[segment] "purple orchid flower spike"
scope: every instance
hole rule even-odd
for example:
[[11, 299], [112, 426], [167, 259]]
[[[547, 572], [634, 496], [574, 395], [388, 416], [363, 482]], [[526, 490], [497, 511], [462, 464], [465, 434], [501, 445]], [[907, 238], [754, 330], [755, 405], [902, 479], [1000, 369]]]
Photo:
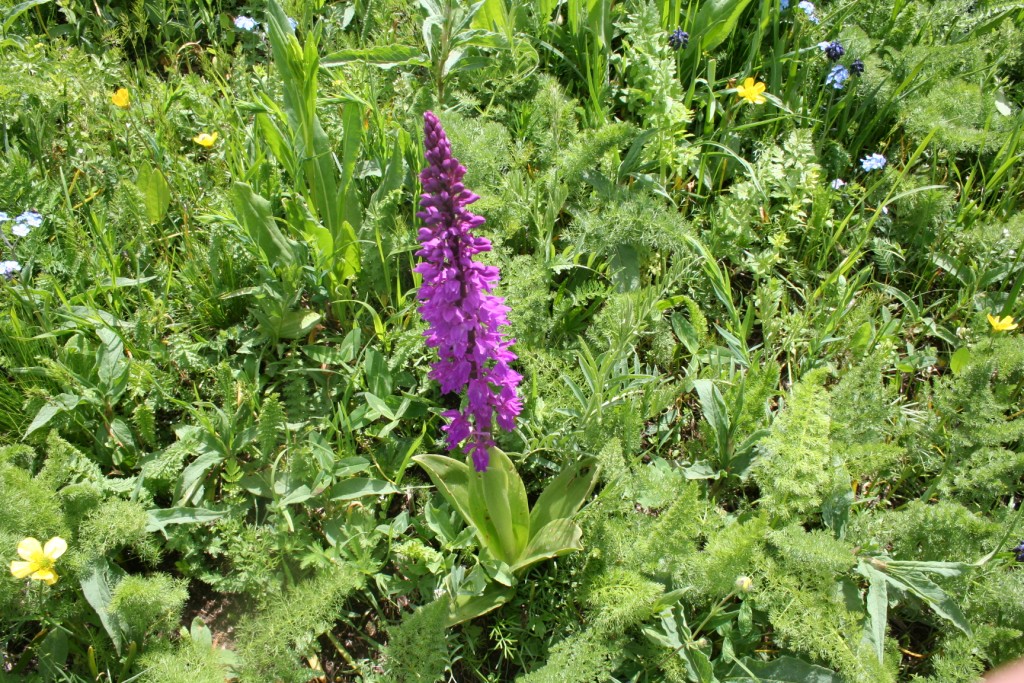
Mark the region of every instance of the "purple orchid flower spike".
[[485, 219], [470, 212], [466, 207], [480, 197], [466, 189], [462, 182], [466, 170], [452, 154], [450, 144], [438, 118], [430, 111], [424, 113], [426, 166], [420, 176], [422, 186], [421, 211], [416, 215], [424, 222], [419, 231], [420, 250], [415, 253], [424, 259], [413, 269], [423, 277], [417, 296], [420, 302], [419, 312], [428, 323], [426, 345], [437, 348], [439, 359], [433, 365], [429, 376], [440, 383], [442, 393], [467, 391], [462, 408], [445, 411], [443, 415], [451, 420], [443, 429], [447, 435], [447, 447], [451, 452], [468, 439], [466, 447], [477, 471], [486, 471], [489, 459], [488, 449], [496, 445], [491, 432], [494, 420], [506, 432], [514, 429], [514, 419], [523, 409], [516, 389], [522, 377], [509, 366], [517, 357], [510, 349], [513, 342], [502, 333], [508, 322], [504, 299], [491, 293], [499, 278], [499, 269], [472, 260], [474, 255], [491, 250], [491, 243], [485, 238], [473, 235], [472, 230], [483, 224]]

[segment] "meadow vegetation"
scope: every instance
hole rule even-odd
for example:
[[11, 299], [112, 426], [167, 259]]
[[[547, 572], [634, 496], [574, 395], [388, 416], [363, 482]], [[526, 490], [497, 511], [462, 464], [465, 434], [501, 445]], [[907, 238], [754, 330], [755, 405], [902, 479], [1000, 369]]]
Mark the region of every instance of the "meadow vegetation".
[[[243, 683], [328, 681], [965, 683], [1024, 654], [1024, 343], [1014, 321], [1024, 316], [1024, 4], [1018, 0], [528, 0], [110, 0], [0, 0], [0, 548], [6, 568], [0, 580], [0, 681]], [[521, 406], [511, 431], [496, 428], [487, 473], [447, 447], [445, 430], [461, 399], [440, 389], [420, 307], [424, 112], [435, 112], [486, 222], [472, 229], [493, 246], [476, 258], [499, 269]]]

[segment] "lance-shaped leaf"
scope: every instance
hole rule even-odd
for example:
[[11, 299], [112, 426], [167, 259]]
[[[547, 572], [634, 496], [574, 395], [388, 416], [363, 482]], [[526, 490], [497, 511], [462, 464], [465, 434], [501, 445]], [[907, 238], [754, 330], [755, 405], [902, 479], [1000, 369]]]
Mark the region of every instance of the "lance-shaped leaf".
[[564, 468], [548, 485], [536, 501], [530, 514], [530, 524], [531, 534], [535, 534], [553, 521], [562, 518], [570, 518], [577, 512], [591, 492], [596, 482], [598, 471], [598, 463], [596, 458], [587, 456]]
[[495, 536], [489, 539], [488, 547], [496, 558], [510, 565], [514, 565], [528, 544], [530, 533], [530, 520], [529, 507], [524, 485], [512, 462], [504, 452], [496, 448], [489, 448], [490, 462], [485, 472], [470, 472], [470, 503], [473, 521], [485, 534]]
[[529, 543], [517, 561], [511, 567], [514, 572], [519, 572], [541, 561], [584, 549], [582, 543], [582, 531], [576, 523], [566, 518], [560, 518], [552, 521], [531, 536]]

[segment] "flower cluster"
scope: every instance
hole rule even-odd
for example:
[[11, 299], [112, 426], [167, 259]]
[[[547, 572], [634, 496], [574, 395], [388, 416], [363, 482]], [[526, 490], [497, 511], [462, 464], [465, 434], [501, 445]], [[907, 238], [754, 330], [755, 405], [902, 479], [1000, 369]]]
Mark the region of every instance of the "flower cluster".
[[668, 40], [670, 47], [674, 50], [686, 49], [689, 39], [689, 34], [680, 28], [676, 28], [669, 36]]
[[829, 60], [834, 62], [839, 60], [845, 53], [845, 49], [837, 39], [830, 42], [825, 41], [818, 44], [818, 46]]
[[503, 298], [490, 294], [499, 278], [498, 268], [473, 261], [473, 256], [492, 249], [488, 239], [472, 235], [472, 230], [483, 224], [485, 219], [470, 212], [466, 207], [479, 198], [461, 183], [466, 170], [452, 154], [450, 144], [438, 118], [430, 111], [424, 113], [426, 166], [419, 177], [425, 194], [421, 195], [421, 211], [416, 214], [424, 223], [419, 232], [420, 250], [415, 253], [424, 259], [414, 269], [424, 278], [417, 294], [420, 303], [419, 311], [428, 324], [425, 335], [427, 345], [438, 349], [439, 360], [433, 364], [429, 377], [440, 382], [442, 393], [460, 392], [465, 387], [466, 399], [462, 408], [445, 411], [443, 415], [451, 420], [445, 428], [448, 450], [454, 450], [465, 441], [476, 471], [486, 471], [489, 458], [488, 449], [495, 445], [491, 431], [495, 420], [502, 429], [510, 431], [522, 407], [516, 390], [521, 377], [509, 365], [517, 357], [510, 350], [513, 340], [506, 338], [502, 330], [508, 322]]
[[816, 14], [816, 9], [813, 3], [808, 0], [801, 0], [797, 6], [804, 12], [810, 22], [819, 25], [820, 21]]
[[67, 549], [67, 544], [65, 540], [59, 537], [53, 537], [43, 546], [37, 539], [30, 537], [22, 540], [17, 547], [17, 551], [22, 560], [11, 561], [10, 570], [13, 576], [18, 579], [29, 578], [42, 581], [48, 585], [53, 585], [59, 578], [54, 569], [55, 562]]
[[249, 32], [255, 30], [258, 24], [254, 18], [242, 15], [238, 15], [234, 20], [235, 27], [241, 30]]
[[825, 85], [831, 85], [838, 90], [843, 88], [846, 80], [850, 78], [850, 73], [848, 69], [842, 65], [836, 64], [831, 70], [826, 78]]
[[887, 163], [886, 159], [882, 154], [874, 153], [863, 158], [860, 162], [863, 170], [867, 172], [874, 170], [883, 170]]
[[[13, 219], [14, 225], [11, 229], [12, 234], [19, 237], [26, 237], [32, 229], [41, 226], [43, 221], [42, 215], [35, 211], [28, 210]], [[5, 212], [0, 212], [0, 224], [6, 223], [12, 220]]]

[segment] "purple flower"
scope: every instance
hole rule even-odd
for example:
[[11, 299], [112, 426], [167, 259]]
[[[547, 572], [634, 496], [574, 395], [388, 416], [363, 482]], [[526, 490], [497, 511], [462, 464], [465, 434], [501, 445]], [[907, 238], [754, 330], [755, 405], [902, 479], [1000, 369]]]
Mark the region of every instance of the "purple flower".
[[825, 85], [831, 85], [837, 90], [842, 89], [845, 82], [850, 76], [850, 74], [846, 67], [839, 65], [835, 65], [826, 78]]
[[676, 28], [669, 36], [668, 40], [670, 47], [674, 50], [684, 49], [687, 47], [689, 39], [689, 34], [680, 28]]
[[442, 393], [467, 391], [462, 408], [445, 411], [443, 415], [452, 421], [442, 429], [447, 433], [447, 448], [452, 451], [468, 439], [467, 450], [478, 472], [486, 471], [489, 459], [488, 449], [495, 445], [491, 431], [495, 419], [502, 430], [511, 431], [522, 406], [516, 390], [521, 377], [509, 364], [518, 357], [509, 350], [513, 342], [503, 334], [502, 328], [508, 325], [504, 298], [490, 294], [499, 279], [499, 269], [472, 260], [473, 255], [491, 250], [490, 241], [471, 232], [486, 221], [465, 208], [479, 198], [461, 184], [466, 170], [452, 155], [450, 144], [437, 117], [429, 111], [424, 114], [426, 166], [420, 176], [422, 186], [419, 239], [422, 248], [416, 254], [424, 259], [413, 269], [423, 277], [417, 296], [421, 303], [419, 311], [429, 325], [425, 335], [427, 345], [438, 349], [439, 360], [434, 363], [429, 376], [440, 383]]
[[1024, 562], [1024, 539], [1016, 546], [1010, 550], [1015, 553], [1016, 559], [1019, 562]]
[[865, 65], [861, 59], [855, 59], [850, 65], [850, 71], [855, 74], [859, 75], [863, 73], [865, 69]]
[[0, 261], [0, 277], [11, 278], [21, 270], [21, 266], [17, 261], [9, 260]]
[[830, 42], [825, 41], [818, 44], [818, 46], [829, 60], [834, 62], [839, 60], [845, 53], [845, 49], [837, 39]]

